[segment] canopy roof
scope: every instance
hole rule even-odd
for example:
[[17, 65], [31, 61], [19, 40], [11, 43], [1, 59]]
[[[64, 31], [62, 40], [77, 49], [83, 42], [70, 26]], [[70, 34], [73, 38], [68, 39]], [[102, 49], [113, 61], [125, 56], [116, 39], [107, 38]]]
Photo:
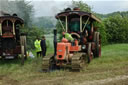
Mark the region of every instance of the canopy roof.
[[13, 22], [17, 21], [21, 21], [19, 22], [24, 23], [24, 21], [20, 18], [16, 16], [4, 15], [2, 16], [0, 16], [0, 22], [3, 22], [5, 20], [9, 20]]
[[96, 17], [91, 13], [80, 11], [65, 11], [67, 12], [62, 12], [57, 14], [56, 17], [56, 19], [64, 20], [65, 16], [67, 16], [67, 17], [72, 15], [76, 15], [84, 17], [82, 18], [90, 17], [90, 20], [94, 21], [101, 22], [100, 19], [99, 19]]

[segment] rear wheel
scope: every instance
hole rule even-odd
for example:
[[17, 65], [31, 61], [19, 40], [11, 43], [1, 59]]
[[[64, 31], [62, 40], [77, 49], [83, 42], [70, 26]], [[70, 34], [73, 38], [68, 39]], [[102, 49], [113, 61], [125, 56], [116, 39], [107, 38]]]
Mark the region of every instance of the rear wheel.
[[88, 43], [87, 55], [88, 63], [90, 63], [90, 62], [93, 58], [93, 53], [91, 47], [91, 43]]
[[96, 57], [100, 57], [101, 55], [101, 40], [99, 32], [95, 32], [94, 38], [95, 46], [94, 55], [95, 59]]

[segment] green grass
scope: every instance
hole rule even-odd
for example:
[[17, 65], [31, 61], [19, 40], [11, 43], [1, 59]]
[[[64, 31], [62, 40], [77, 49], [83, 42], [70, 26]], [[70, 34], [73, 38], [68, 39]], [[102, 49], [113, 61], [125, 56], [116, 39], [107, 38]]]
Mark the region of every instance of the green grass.
[[[102, 56], [99, 58], [93, 59], [91, 63], [80, 72], [71, 72], [68, 70], [64, 70], [56, 71], [48, 73], [40, 73], [39, 71], [41, 70], [42, 58], [32, 58], [34, 59], [29, 58], [25, 61], [25, 65], [23, 66], [20, 65], [20, 60], [12, 60], [0, 61], [0, 76], [6, 76], [9, 78], [19, 81], [24, 82], [26, 81], [32, 83], [29, 81], [42, 80], [43, 83], [44, 82], [45, 85], [68, 85], [72, 84], [71, 81], [74, 82], [82, 82], [86, 80], [92, 80], [103, 79], [111, 77], [114, 77], [120, 75], [128, 75], [128, 51], [128, 44], [112, 44], [114, 45], [109, 45], [102, 47]], [[44, 81], [43, 80], [48, 80], [55, 79], [58, 78], [57, 81], [51, 81], [48, 83], [47, 83]], [[53, 49], [51, 48], [49, 48], [47, 54], [53, 53]], [[34, 55], [36, 54], [34, 53], [36, 52], [32, 51]], [[40, 83], [39, 85], [41, 85]]]
[[[115, 45], [110, 45], [102, 47], [102, 57], [100, 58], [95, 59], [90, 63], [85, 71], [87, 73], [95, 73], [97, 72], [99, 76], [99, 78], [95, 78], [97, 79], [111, 77], [115, 77], [113, 76], [127, 74], [128, 68], [127, 70], [128, 66], [128, 44], [113, 44]], [[91, 78], [98, 77], [97, 75], [96, 75], [94, 75], [94, 77]], [[103, 72], [103, 76], [102, 74]]]
[[[21, 60], [20, 59], [14, 60], [0, 60], [0, 75], [7, 75], [15, 79], [22, 80], [27, 79], [27, 77], [32, 77], [30, 76], [34, 77], [32, 76], [38, 76], [38, 73], [41, 73], [39, 71], [41, 70], [42, 60], [41, 56], [40, 58], [38, 58], [36, 57], [36, 53], [33, 49], [32, 52], [34, 54], [35, 58], [31, 58], [27, 57], [29, 58], [25, 61], [25, 65], [23, 66], [21, 66]], [[51, 52], [53, 55], [53, 49], [49, 48], [47, 50], [47, 54], [48, 56]], [[18, 77], [15, 77], [16, 76]]]
[[[53, 54], [54, 53], [54, 49], [52, 47], [48, 47], [50, 48], [47, 48], [46, 55]], [[36, 53], [34, 48], [33, 50], [30, 50], [33, 54], [36, 58]]]

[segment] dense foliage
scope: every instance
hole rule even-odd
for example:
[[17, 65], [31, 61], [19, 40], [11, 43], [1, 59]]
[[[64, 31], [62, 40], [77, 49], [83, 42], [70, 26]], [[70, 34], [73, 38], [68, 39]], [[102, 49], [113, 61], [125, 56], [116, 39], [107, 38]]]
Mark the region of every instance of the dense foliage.
[[37, 38], [41, 38], [43, 35], [44, 34], [42, 29], [38, 28], [33, 26], [34, 27], [29, 28], [25, 26], [26, 27], [24, 27], [19, 31], [26, 34], [27, 36], [26, 35], [27, 39], [27, 48], [28, 50], [33, 49], [34, 49], [34, 42], [36, 39]]
[[53, 30], [55, 27], [56, 22], [55, 24], [56, 20], [54, 17], [45, 16], [47, 17], [41, 16], [43, 17], [38, 17], [34, 19], [34, 24], [33, 22], [34, 26], [36, 26], [44, 31], [45, 34], [49, 34], [49, 33], [53, 32]]
[[73, 1], [72, 2], [72, 6], [70, 6], [74, 8], [75, 7], [79, 7], [81, 11], [90, 12], [92, 12], [91, 7], [87, 4], [82, 1], [77, 1], [79, 2]]
[[104, 22], [106, 29], [107, 39], [109, 43], [127, 43], [128, 41], [128, 34], [127, 36], [128, 32], [128, 17], [123, 17], [120, 15], [115, 15], [117, 16], [110, 17], [104, 20]]
[[54, 27], [53, 23], [51, 19], [53, 17], [38, 17], [36, 22], [35, 23], [38, 27], [42, 28], [49, 29]]

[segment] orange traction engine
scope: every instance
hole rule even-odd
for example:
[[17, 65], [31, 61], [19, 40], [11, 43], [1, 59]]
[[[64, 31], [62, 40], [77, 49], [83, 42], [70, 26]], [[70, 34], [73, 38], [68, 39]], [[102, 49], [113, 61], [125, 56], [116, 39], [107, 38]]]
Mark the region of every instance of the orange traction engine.
[[[70, 42], [69, 42], [64, 38], [63, 37], [62, 42], [58, 43], [57, 44], [57, 53], [56, 60], [58, 61], [70, 61], [72, 56], [73, 56], [73, 53], [79, 51], [80, 51], [80, 46], [79, 46], [77, 41], [76, 40], [75, 45], [72, 46]], [[62, 63], [63, 62], [61, 62], [61, 63]]]
[[60, 42], [62, 43], [58, 43], [57, 46], [57, 60], [66, 60], [66, 56], [68, 56], [70, 50], [71, 44], [72, 43], [68, 43]]

